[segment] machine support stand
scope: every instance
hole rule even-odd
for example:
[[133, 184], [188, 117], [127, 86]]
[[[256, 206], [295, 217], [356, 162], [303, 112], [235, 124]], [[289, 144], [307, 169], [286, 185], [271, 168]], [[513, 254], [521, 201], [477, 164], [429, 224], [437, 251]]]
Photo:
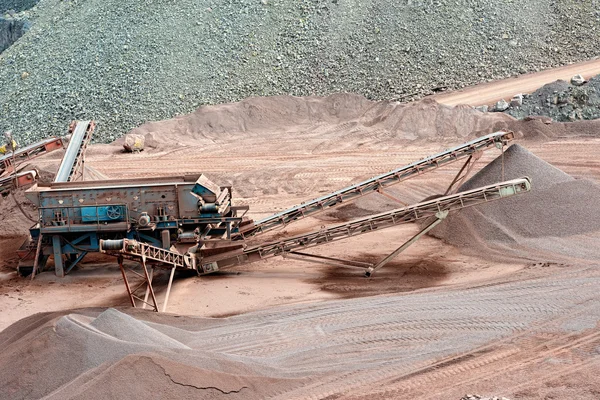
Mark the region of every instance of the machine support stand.
[[382, 260], [376, 265], [373, 267], [369, 267], [365, 273], [365, 277], [371, 277], [374, 272], [384, 266], [407, 248], [414, 243], [421, 237], [427, 233], [436, 226], [444, 220], [448, 216], [448, 211], [444, 211], [436, 213], [436, 219], [429, 224], [418, 233], [389, 255]]
[[[129, 298], [133, 307], [137, 307], [135, 299], [142, 302], [142, 309], [147, 305], [151, 306], [152, 309], [157, 312], [159, 311], [158, 305], [152, 285], [153, 269], [149, 275], [148, 270], [146, 263], [146, 258], [142, 256], [142, 268], [144, 273], [142, 274], [132, 270], [128, 271], [144, 280], [135, 287], [130, 286], [125, 267], [123, 264], [123, 257], [119, 255], [118, 262], [124, 281]], [[146, 293], [144, 298], [139, 297], [136, 292], [145, 286], [146, 286]], [[148, 302], [148, 298], [150, 295], [152, 302]]]
[[165, 298], [163, 305], [162, 312], [165, 312], [166, 310], [169, 298], [175, 271], [176, 269], [176, 267], [172, 267], [171, 270], [168, 285]]
[[129, 284], [123, 264], [123, 257], [119, 255], [118, 260], [119, 266], [123, 277], [127, 292], [131, 302], [132, 307], [136, 307], [135, 300]]
[[38, 237], [38, 239], [36, 249], [36, 253], [35, 255], [33, 267], [31, 275], [31, 281], [35, 278], [37, 271], [39, 267], [39, 260], [42, 247], [42, 234], [40, 233]]
[[[158, 306], [152, 284], [152, 281], [154, 273], [153, 267], [149, 275], [148, 270], [146, 263], [146, 257], [142, 255], [142, 266], [146, 280], [147, 287], [145, 296], [143, 304], [143, 308], [145, 308], [145, 305], [149, 305], [153, 306], [155, 312], [159, 312]], [[152, 304], [148, 303], [147, 300], [148, 294], [150, 294], [152, 299]]]
[[445, 192], [444, 195], [445, 196], [449, 194], [454, 186], [459, 187], [469, 174], [475, 164], [482, 156], [482, 152], [479, 151], [472, 154], [468, 158], [457, 174], [454, 178]]
[[52, 236], [53, 249], [55, 268], [55, 275], [58, 277], [64, 277], [64, 268], [62, 254], [61, 238], [57, 235]]

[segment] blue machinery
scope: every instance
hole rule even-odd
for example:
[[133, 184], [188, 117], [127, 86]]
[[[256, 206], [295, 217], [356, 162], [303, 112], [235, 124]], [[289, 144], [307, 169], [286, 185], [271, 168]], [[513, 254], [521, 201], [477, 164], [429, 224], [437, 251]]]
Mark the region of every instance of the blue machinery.
[[[199, 274], [211, 273], [217, 270], [278, 255], [334, 265], [348, 265], [349, 262], [298, 252], [303, 249], [387, 227], [426, 218], [432, 219], [426, 228], [382, 262], [386, 262], [444, 219], [448, 212], [529, 191], [530, 183], [527, 177], [461, 193], [451, 193], [468, 174], [481, 152], [493, 147], [503, 149], [514, 137], [513, 132], [496, 132], [363, 182], [304, 203], [256, 222], [244, 217], [249, 207], [233, 206], [231, 186], [217, 186], [204, 176], [80, 182], [72, 178], [82, 175], [84, 150], [90, 135], [90, 121], [76, 126], [55, 183], [34, 185], [25, 194], [39, 209], [39, 223], [31, 229], [31, 240], [22, 249], [20, 271], [25, 274], [43, 269], [48, 258], [53, 255], [56, 275], [64, 276], [91, 251], [117, 255], [133, 306], [137, 299], [159, 310], [151, 285], [153, 269], [149, 273], [145, 263], [171, 268], [171, 278], [176, 269], [194, 270]], [[384, 193], [387, 187], [461, 159], [466, 161], [441, 198], [365, 218], [323, 230], [266, 244], [249, 245], [247, 239], [374, 192]], [[134, 294], [135, 290], [129, 285], [122, 262], [123, 257], [140, 261], [144, 266], [142, 275], [147, 285], [144, 300]], [[357, 263], [370, 275], [384, 264]], [[148, 302], [149, 294], [154, 302]]]

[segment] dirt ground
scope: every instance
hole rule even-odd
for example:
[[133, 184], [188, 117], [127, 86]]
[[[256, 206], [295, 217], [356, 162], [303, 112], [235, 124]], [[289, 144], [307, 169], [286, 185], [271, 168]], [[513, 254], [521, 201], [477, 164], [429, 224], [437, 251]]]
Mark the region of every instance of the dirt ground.
[[600, 60], [591, 60], [586, 62], [573, 64], [536, 73], [526, 74], [513, 78], [477, 85], [460, 90], [437, 94], [431, 97], [440, 103], [450, 105], [468, 104], [473, 106], [488, 105], [492, 105], [501, 99], [508, 100], [517, 94], [529, 93], [533, 92], [545, 84], [558, 80], [562, 80], [569, 81], [574, 75], [581, 74], [586, 80], [594, 76], [600, 74]]
[[[289, 148], [303, 149], [280, 154], [281, 143], [252, 138], [248, 143], [220, 143], [212, 148], [206, 146], [178, 148], [168, 152], [149, 151], [138, 154], [123, 154], [118, 147], [106, 146], [91, 151], [86, 163], [109, 177], [125, 177], [204, 173], [218, 183], [232, 183], [238, 195], [236, 204], [249, 204], [252, 218], [257, 219], [316, 196], [411, 162], [443, 149], [444, 144], [422, 143], [385, 150], [365, 146], [361, 149], [336, 149], [320, 152], [321, 140], [311, 143], [300, 137], [286, 139]], [[351, 269], [338, 269], [300, 261], [277, 258], [256, 263], [212, 276], [200, 277], [177, 277], [170, 299], [169, 312], [181, 314], [208, 316], [231, 315], [281, 304], [298, 303], [342, 297], [350, 297], [407, 291], [426, 287], [449, 286], [471, 282], [481, 282], [507, 277], [537, 260], [521, 260], [511, 264], [491, 262], [483, 258], [468, 256], [434, 238], [426, 237], [413, 246], [400, 258], [370, 279], [363, 278], [359, 272]], [[84, 306], [106, 306], [127, 305], [128, 301], [116, 263], [111, 258], [96, 260], [88, 258], [86, 263], [63, 279], [56, 278], [50, 270], [32, 280], [17, 277], [13, 269], [3, 268], [0, 291], [2, 314], [0, 328], [4, 328], [26, 315], [37, 312], [58, 310]], [[600, 180], [600, 164], [593, 160], [600, 151], [600, 138], [570, 138], [542, 142], [522, 143], [536, 155], [576, 177]], [[418, 230], [417, 226], [407, 225], [335, 243], [316, 249], [315, 254], [372, 262], [385, 256]], [[430, 174], [408, 181], [393, 188], [390, 193], [409, 204], [433, 194], [440, 193], [461, 165], [455, 164]], [[310, 219], [288, 226], [286, 234], [305, 232], [333, 222], [341, 222], [351, 214], [332, 214]], [[375, 212], [386, 199], [379, 194], [360, 199], [357, 203], [363, 213]], [[10, 265], [14, 265], [14, 251], [20, 239], [3, 240], [3, 255]], [[499, 154], [498, 150], [489, 150], [479, 162], [481, 167]], [[40, 166], [56, 164], [56, 157], [37, 160]]]
[[[94, 171], [112, 178], [126, 178], [204, 173], [216, 183], [233, 185], [235, 205], [250, 205], [250, 216], [259, 219], [299, 203], [406, 164], [465, 141], [461, 137], [407, 139], [390, 136], [389, 131], [339, 121], [326, 123], [321, 120], [298, 124], [297, 129], [260, 132], [260, 127], [243, 135], [175, 135], [165, 138], [166, 142], [136, 154], [122, 154], [120, 144], [91, 146], [86, 163]], [[369, 280], [358, 271], [278, 258], [263, 261], [204, 277], [176, 276], [169, 302], [168, 313], [194, 316], [225, 317], [278, 306], [399, 293], [452, 293], [462, 290], [528, 281], [570, 267], [584, 269], [591, 265], [588, 259], [562, 264], [546, 264], [543, 253], [500, 261], [487, 258], [485, 254], [471, 254], [426, 236]], [[20, 319], [39, 312], [64, 310], [73, 308], [127, 306], [128, 302], [120, 273], [114, 259], [95, 256], [61, 280], [48, 270], [32, 280], [18, 277], [14, 270], [14, 251], [20, 240], [12, 233], [0, 242], [2, 265], [0, 276], [0, 331]], [[575, 177], [600, 181], [600, 135], [583, 134], [579, 136], [521, 139], [519, 143], [541, 158]], [[406, 225], [348, 239], [315, 249], [314, 254], [371, 262], [381, 259], [418, 231], [418, 226]], [[291, 234], [304, 232], [397, 205], [387, 198], [377, 194], [359, 199], [353, 207], [328, 213], [296, 223], [277, 234]], [[431, 195], [442, 193], [462, 164], [452, 165], [398, 185], [388, 192], [405, 203], [413, 203]], [[516, 333], [505, 340], [509, 349], [524, 341], [527, 352], [511, 352], [512, 359], [500, 358], [507, 363], [520, 363], [525, 370], [507, 369], [502, 378], [507, 383], [491, 382], [486, 388], [499, 394], [518, 373], [535, 375], [533, 360], [541, 360], [536, 337]], [[380, 381], [381, 386], [353, 390], [348, 396], [365, 399], [374, 393], [384, 398], [403, 398], [403, 390], [414, 394], [423, 388], [422, 380], [443, 382], [433, 369], [419, 375], [418, 390], [402, 381]], [[448, 382], [460, 372], [462, 386], [437, 386], [439, 395], [450, 393], [456, 396], [465, 387], [483, 388], [472, 383], [474, 367], [457, 369], [443, 378]], [[55, 169], [61, 156], [58, 152], [35, 160], [36, 167], [46, 170]], [[531, 378], [516, 398], [535, 398], [542, 393]], [[484, 153], [476, 167], [481, 168], [500, 154], [496, 148]], [[553, 346], [560, 351], [565, 341], [580, 340], [553, 332]], [[162, 274], [157, 285], [159, 302], [164, 294], [166, 274]], [[488, 371], [484, 362], [479, 370], [482, 378], [499, 376]], [[587, 378], [561, 368], [568, 373], [567, 377], [580, 383]], [[456, 364], [464, 360], [456, 358], [441, 361], [436, 357], [435, 362]], [[500, 342], [489, 357], [506, 350]], [[495, 122], [485, 122], [486, 129], [492, 128]], [[425, 398], [443, 398], [430, 393]], [[150, 133], [155, 126], [150, 125], [145, 131]]]

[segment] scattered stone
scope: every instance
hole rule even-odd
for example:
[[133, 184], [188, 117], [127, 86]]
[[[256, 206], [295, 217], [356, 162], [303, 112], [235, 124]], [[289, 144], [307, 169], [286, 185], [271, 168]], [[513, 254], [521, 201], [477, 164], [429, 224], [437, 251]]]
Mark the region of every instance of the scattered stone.
[[506, 100], [502, 99], [501, 100], [497, 102], [494, 108], [494, 111], [501, 112], [506, 111], [510, 106], [510, 105]]
[[513, 96], [511, 100], [510, 105], [513, 107], [518, 107], [522, 106], [524, 97], [522, 94], [518, 94], [514, 96]]
[[577, 74], [571, 78], [571, 84], [575, 86], [580, 86], [584, 84], [586, 82], [584, 78], [581, 74]]
[[530, 95], [524, 96], [521, 107], [511, 107], [505, 111], [514, 117], [521, 119], [533, 116], [543, 116], [548, 117], [555, 121], [563, 122], [567, 122], [579, 120], [588, 120], [600, 118], [600, 76], [596, 76], [581, 85], [573, 85], [572, 83], [561, 80], [545, 85]]
[[485, 113], [489, 111], [489, 107], [487, 105], [483, 105], [481, 106], [475, 107], [475, 109], [483, 113]]

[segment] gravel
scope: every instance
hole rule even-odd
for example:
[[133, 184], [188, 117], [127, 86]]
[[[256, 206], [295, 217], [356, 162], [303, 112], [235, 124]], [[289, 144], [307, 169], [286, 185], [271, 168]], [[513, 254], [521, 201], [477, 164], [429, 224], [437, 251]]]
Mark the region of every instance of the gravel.
[[463, 210], [451, 216], [442, 224], [433, 230], [432, 234], [456, 246], [490, 254], [489, 249], [499, 249], [507, 255], [516, 254], [532, 259], [557, 260], [562, 256], [577, 257], [597, 261], [600, 256], [597, 246], [586, 246], [587, 241], [596, 242], [600, 229], [600, 214], [590, 210], [600, 197], [600, 185], [588, 180], [578, 180], [540, 159], [519, 145], [513, 145], [504, 153], [504, 161], [501, 156], [489, 164], [461, 186], [460, 191], [495, 183], [502, 180], [502, 163], [505, 171], [504, 179], [513, 179], [529, 175], [532, 181], [532, 189], [530, 193], [496, 202]]
[[521, 106], [514, 106], [504, 110], [497, 110], [506, 112], [514, 117], [522, 119], [531, 116], [546, 116], [551, 118], [556, 121], [567, 122], [578, 120], [591, 120], [600, 118], [600, 74], [582, 85], [574, 85], [568, 82], [560, 80], [546, 85], [531, 94], [525, 96]]
[[70, 119], [93, 118], [100, 122], [96, 140], [109, 142], [148, 120], [161, 120], [192, 111], [201, 105], [236, 101], [250, 96], [327, 94], [335, 92], [354, 92], [372, 99], [413, 99], [446, 88], [457, 88], [598, 56], [597, 33], [600, 23], [597, 7], [590, 2], [540, 0], [485, 2], [470, 0], [448, 1], [337, 1], [296, 0], [178, 1], [175, 7], [171, 2], [140, 0], [127, 1], [105, 0], [68, 1], [43, 0], [29, 10], [33, 28], [0, 56], [0, 130], [12, 129], [19, 140], [24, 143], [64, 132]]

